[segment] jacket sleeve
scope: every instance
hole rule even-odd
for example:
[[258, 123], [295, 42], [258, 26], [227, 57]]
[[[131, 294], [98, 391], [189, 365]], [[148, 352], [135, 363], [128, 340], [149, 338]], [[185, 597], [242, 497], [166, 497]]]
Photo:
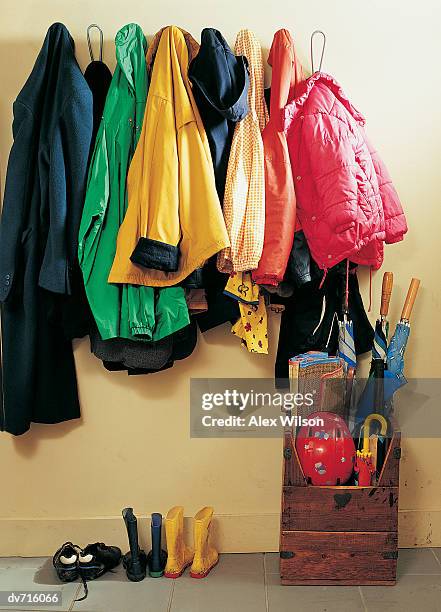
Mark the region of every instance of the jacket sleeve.
[[78, 258], [85, 285], [88, 282], [93, 266], [108, 205], [110, 193], [109, 174], [109, 165], [106, 134], [104, 123], [102, 122], [99, 129], [89, 169], [85, 201], [79, 231]]
[[385, 242], [391, 244], [403, 240], [404, 236], [408, 229], [406, 220], [400, 200], [386, 166], [365, 134], [365, 140], [366, 140], [378, 180], [383, 207], [385, 223], [385, 231], [386, 233]]
[[24, 229], [31, 197], [29, 181], [29, 172], [32, 159], [34, 118], [30, 110], [17, 100], [14, 105], [13, 135], [14, 141], [9, 157], [4, 194], [3, 207], [0, 225], [0, 301], [6, 301], [11, 291], [18, 268]]
[[178, 158], [176, 125], [173, 106], [170, 102], [155, 95], [151, 100], [146, 113], [148, 120], [144, 141], [139, 143], [137, 150], [141, 147], [144, 151], [139, 157], [135, 154], [132, 164], [136, 165], [135, 172], [142, 177], [137, 202], [141, 223], [140, 230], [141, 236], [130, 258], [132, 262], [148, 268], [169, 272], [177, 272], [179, 264], [179, 243], [181, 236], [179, 216], [179, 168], [183, 161]]
[[93, 119], [91, 91], [76, 92], [74, 97], [66, 100], [51, 144], [48, 192], [49, 196], [49, 230], [42, 265], [40, 270], [39, 283], [41, 287], [53, 292], [63, 294], [70, 294], [72, 290], [71, 274], [76, 261], [78, 248], [78, 233], [83, 206], [87, 171], [87, 165], [91, 139]]

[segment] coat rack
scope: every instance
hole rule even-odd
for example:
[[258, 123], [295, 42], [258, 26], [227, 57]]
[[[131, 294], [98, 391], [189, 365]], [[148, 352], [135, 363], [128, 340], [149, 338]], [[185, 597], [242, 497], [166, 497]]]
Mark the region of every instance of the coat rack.
[[103, 32], [101, 28], [96, 24], [92, 24], [88, 26], [87, 31], [87, 40], [90, 57], [92, 62], [95, 61], [94, 58], [92, 46], [90, 36], [90, 30], [96, 28], [99, 32], [100, 38], [99, 57], [99, 61], [102, 62], [103, 60]]
[[[312, 73], [321, 72], [324, 55], [326, 44], [326, 36], [324, 32], [320, 30], [316, 30], [311, 34], [310, 43], [310, 56]], [[317, 72], [314, 68], [314, 59], [313, 40], [316, 35], [321, 35], [323, 39], [322, 49], [321, 53], [319, 66]]]

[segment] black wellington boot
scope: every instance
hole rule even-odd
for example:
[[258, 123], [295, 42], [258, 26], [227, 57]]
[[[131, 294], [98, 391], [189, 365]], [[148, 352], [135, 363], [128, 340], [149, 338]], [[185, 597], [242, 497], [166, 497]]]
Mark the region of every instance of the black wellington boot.
[[138, 539], [137, 520], [132, 508], [125, 508], [122, 512], [127, 531], [130, 551], [123, 556], [123, 565], [126, 570], [128, 579], [135, 582], [141, 581], [145, 578], [146, 574], [147, 558], [145, 553], [139, 546]]
[[161, 548], [162, 515], [158, 513], [153, 513], [151, 517], [151, 536], [152, 548], [148, 555], [147, 560], [149, 568], [149, 575], [155, 578], [163, 576], [165, 566], [167, 561], [167, 552]]

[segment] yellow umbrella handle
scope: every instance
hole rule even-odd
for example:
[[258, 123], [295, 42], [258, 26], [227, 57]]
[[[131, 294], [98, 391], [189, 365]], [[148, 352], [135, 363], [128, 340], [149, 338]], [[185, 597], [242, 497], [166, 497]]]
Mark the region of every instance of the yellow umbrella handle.
[[381, 426], [380, 433], [384, 436], [387, 432], [387, 422], [385, 418], [381, 415], [376, 413], [372, 413], [366, 418], [363, 427], [363, 452], [369, 453], [369, 446], [370, 426], [372, 421], [377, 421]]

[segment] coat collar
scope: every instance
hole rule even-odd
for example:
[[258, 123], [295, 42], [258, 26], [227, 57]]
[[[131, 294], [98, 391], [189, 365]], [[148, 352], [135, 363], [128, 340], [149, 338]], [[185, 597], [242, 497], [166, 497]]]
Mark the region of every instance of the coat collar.
[[153, 69], [153, 65], [161, 38], [164, 31], [169, 28], [174, 28], [179, 29], [184, 37], [187, 46], [189, 58], [189, 63], [197, 56], [200, 47], [196, 40], [192, 36], [191, 34], [186, 31], [175, 26], [167, 26], [158, 31], [153, 38], [149, 46], [146, 57], [147, 69], [150, 76]]
[[351, 103], [339, 84], [332, 76], [322, 72], [315, 72], [310, 78], [305, 81], [302, 88], [303, 92], [294, 100], [285, 107], [284, 112], [284, 119], [285, 129], [287, 129], [291, 123], [303, 110], [307, 102], [318, 84], [322, 84], [329, 89], [333, 96], [339, 100], [354, 119], [361, 125], [365, 125], [365, 118]]
[[172, 103], [176, 121], [178, 127], [194, 120], [196, 115], [200, 119], [188, 76], [189, 54], [189, 35], [176, 26], [169, 26], [162, 30], [154, 61], [150, 84], [150, 93]]

